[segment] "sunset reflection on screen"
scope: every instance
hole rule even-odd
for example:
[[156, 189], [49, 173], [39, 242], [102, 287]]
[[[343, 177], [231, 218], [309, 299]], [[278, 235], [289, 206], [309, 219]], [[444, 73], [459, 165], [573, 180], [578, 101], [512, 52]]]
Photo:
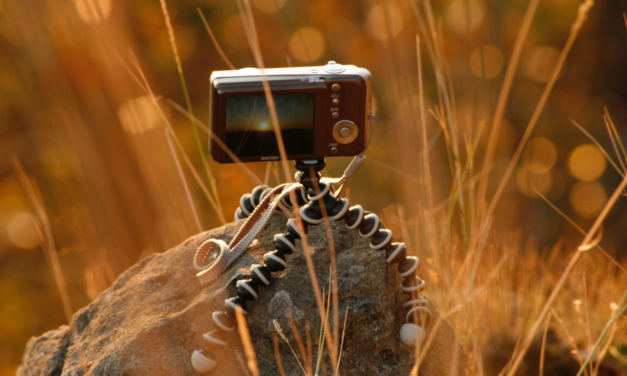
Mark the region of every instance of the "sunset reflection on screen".
[[[226, 121], [226, 145], [239, 157], [270, 156], [279, 156], [278, 146], [271, 119], [265, 95], [251, 95], [249, 96], [233, 96], [227, 98]], [[314, 149], [314, 115], [315, 93], [299, 93], [297, 94], [277, 94], [273, 96], [276, 105], [276, 109], [280, 127], [287, 154], [312, 154]]]

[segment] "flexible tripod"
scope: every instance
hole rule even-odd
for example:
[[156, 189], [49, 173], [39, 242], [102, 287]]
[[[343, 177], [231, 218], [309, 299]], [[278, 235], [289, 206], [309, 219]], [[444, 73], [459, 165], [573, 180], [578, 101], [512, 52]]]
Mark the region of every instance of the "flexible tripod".
[[[322, 178], [320, 172], [326, 165], [324, 159], [295, 161], [297, 184], [281, 184], [275, 188], [260, 186], [242, 197], [235, 215], [236, 219], [248, 218], [228, 246], [224, 241], [213, 239], [206, 240], [197, 250], [194, 261], [201, 284], [206, 285], [218, 276], [242, 254], [281, 203], [286, 208], [300, 207], [295, 218], [288, 219], [287, 233], [274, 235], [276, 250], [264, 254], [262, 264], [253, 264], [250, 268], [250, 278], [239, 280], [236, 284], [236, 295], [225, 300], [225, 311], [213, 311], [212, 318], [215, 328], [202, 336], [206, 348], [194, 351], [191, 357], [192, 365], [197, 372], [207, 373], [215, 369], [218, 364], [211, 352], [227, 345], [225, 333], [233, 330], [235, 326], [235, 310], [247, 315], [246, 304], [259, 298], [259, 288], [271, 285], [271, 273], [283, 271], [287, 266], [287, 256], [296, 251], [296, 240], [307, 236], [307, 227], [322, 223], [325, 218], [335, 221], [344, 220], [346, 227], [351, 230], [358, 230], [361, 236], [369, 239], [371, 249], [385, 252], [387, 263], [398, 265], [398, 274], [403, 280], [400, 288], [409, 299], [403, 305], [405, 321], [400, 330], [400, 338], [403, 344], [410, 347], [420, 346], [426, 337], [424, 329], [431, 319], [431, 312], [427, 305], [429, 301], [420, 295], [426, 283], [417, 276], [420, 263], [418, 257], [408, 256], [405, 244], [393, 242], [393, 233], [382, 224], [377, 215], [366, 211], [359, 204], [350, 208], [348, 199], [337, 197], [331, 186], [341, 184], [338, 196], [347, 178], [336, 179]], [[290, 197], [290, 193], [295, 197], [295, 202]]]

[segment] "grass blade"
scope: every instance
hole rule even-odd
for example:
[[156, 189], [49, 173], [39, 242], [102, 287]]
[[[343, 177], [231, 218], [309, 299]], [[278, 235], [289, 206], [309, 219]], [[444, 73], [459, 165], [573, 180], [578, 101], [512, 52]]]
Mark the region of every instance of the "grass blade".
[[604, 113], [603, 117], [604, 123], [606, 127], [607, 131], [613, 147], [619, 163], [622, 169], [623, 173], [623, 174], [627, 173], [627, 170], [623, 161], [623, 159], [620, 154], [610, 125], [607, 117]]
[[276, 331], [279, 335], [288, 345], [291, 350], [294, 357], [298, 363], [302, 370], [305, 375], [307, 373], [306, 372], [296, 353], [288, 339], [283, 332], [281, 327], [277, 320], [275, 318], [273, 321], [273, 325]]
[[215, 210], [222, 224], [226, 224], [226, 221], [217, 202], [216, 202], [203, 182], [184, 149], [173, 128], [167, 117], [161, 108], [137, 60], [131, 51], [130, 57], [142, 80], [135, 76], [134, 72], [128, 66], [118, 55], [118, 57], [122, 62], [124, 67], [131, 76], [146, 93], [150, 98], [157, 109], [165, 125], [169, 128], [170, 132], [186, 163], [207, 199]]
[[584, 128], [572, 119], [570, 119], [571, 123], [573, 124], [597, 146], [605, 156], [608, 161], [622, 177], [624, 177], [624, 173], [623, 172], [616, 164], [606, 151], [595, 138], [587, 132]]
[[514, 155], [510, 161], [495, 193], [479, 225], [484, 226], [485, 222], [489, 216], [491, 216], [497, 204], [514, 169], [517, 164], [542, 112], [555, 83], [557, 80], [568, 55], [585, 20], [588, 12], [593, 4], [593, 0], [586, 0], [579, 6], [577, 17], [573, 24], [569, 35], [564, 47], [559, 56], [558, 61], [536, 107], [523, 136]]
[[338, 359], [338, 362], [336, 368], [336, 375], [339, 375], [339, 369], [341, 358], [343, 347], [344, 340], [345, 336], [346, 325], [348, 316], [348, 306], [346, 309], [345, 315], [345, 319], [344, 321], [342, 334], [340, 348]]
[[627, 177], [625, 177], [608, 201], [579, 247], [570, 260], [569, 263], [556, 284], [545, 304], [540, 314], [525, 337], [521, 346], [521, 350], [515, 358], [511, 368], [507, 375], [515, 375], [517, 370], [521, 364], [525, 354], [529, 348], [537, 331], [549, 312], [557, 296], [564, 286], [569, 276], [572, 272], [574, 267], [583, 253], [587, 251], [593, 241], [593, 238], [597, 233], [610, 210], [616, 202], [627, 185]]
[[256, 359], [256, 355], [250, 336], [246, 319], [243, 313], [239, 310], [235, 310], [237, 324], [238, 330], [244, 349], [247, 360], [247, 366], [253, 376], [259, 376], [259, 371]]
[[619, 135], [612, 119], [607, 108], [607, 107], [604, 108], [605, 112], [605, 115], [607, 118], [611, 127], [616, 141], [619, 145], [622, 152], [622, 156], [621, 160], [626, 161], [627, 161], [627, 153]]
[[[192, 107], [179, 55], [174, 32], [169, 13], [167, 7], [166, 0], [160, 0], [161, 7], [170, 38], [170, 42], [174, 56], [177, 69], [186, 102], [188, 112], [193, 115]], [[196, 141], [201, 157], [203, 166], [207, 174], [211, 189], [212, 196], [217, 206], [218, 216], [225, 222], [216, 185], [215, 178], [208, 164], [205, 152], [197, 130], [196, 124], [192, 121], [192, 127]]]
[[[586, 232], [569, 217], [558, 208], [536, 189], [532, 187], [535, 193], [540, 197], [553, 209], [571, 224], [581, 233], [585, 236]], [[608, 260], [618, 268], [627, 274], [627, 269], [626, 269], [599, 245], [597, 243], [596, 247]]]
[[222, 140], [218, 137], [202, 122], [192, 114], [188, 112], [177, 103], [169, 99], [165, 99], [168, 104], [173, 108], [196, 123], [201, 130], [205, 132], [210, 136], [212, 140], [216, 142], [221, 149], [226, 152], [229, 157], [235, 162], [238, 167], [248, 175], [255, 184], [260, 185], [265, 184], [241, 161], [237, 155], [230, 150]]
[[65, 279], [62, 271], [54, 241], [53, 233], [41, 195], [35, 184], [27, 175], [17, 157], [13, 154], [11, 161], [18, 177], [30, 200], [37, 212], [38, 222], [33, 223], [47, 260], [58, 288], [67, 322], [71, 321], [73, 313]]
[[600, 345], [607, 332], [611, 327], [627, 310], [627, 290], [622, 297], [618, 305], [618, 308], [610, 320], [609, 320], [600, 336], [595, 344], [590, 351], [588, 356], [581, 367], [577, 375], [577, 376], [581, 376], [584, 371], [585, 371], [585, 367], [589, 364], [592, 358], [596, 353], [596, 351]]
[[199, 15], [212, 41], [216, 49], [224, 61], [231, 70], [235, 70], [236, 69], [232, 63], [230, 61], [220, 46], [211, 29], [204, 15], [200, 9], [201, 8], [197, 8], [197, 12]]
[[198, 232], [202, 232], [202, 228], [194, 202], [185, 177], [183, 172], [175, 149], [171, 139], [170, 131], [168, 128], [164, 128], [166, 138], [169, 148], [174, 160], [181, 181], [183, 185], [186, 196], [196, 224]]
[[482, 169], [483, 175], [478, 187], [477, 196], [477, 213], [482, 213], [484, 208], [489, 180], [489, 171], [493, 161], [503, 116], [512, 86], [513, 80], [519, 64], [523, 46], [528, 34], [540, 0], [531, 0], [522, 22], [507, 69], [498, 99], [494, 116], [493, 117], [491, 127]]
[[293, 182], [287, 162], [287, 156], [278, 118], [275, 104], [265, 72], [265, 66], [261, 52], [258, 39], [253, 15], [249, 0], [237, 0], [238, 7], [242, 18], [244, 28], [258, 68], [259, 68], [262, 80], [262, 84], [268, 107], [279, 150], [280, 158], [283, 168], [286, 182]]
[[275, 357], [277, 364], [278, 369], [281, 376], [286, 376], [285, 371], [283, 366], [279, 349], [278, 335], [275, 333], [272, 334]]

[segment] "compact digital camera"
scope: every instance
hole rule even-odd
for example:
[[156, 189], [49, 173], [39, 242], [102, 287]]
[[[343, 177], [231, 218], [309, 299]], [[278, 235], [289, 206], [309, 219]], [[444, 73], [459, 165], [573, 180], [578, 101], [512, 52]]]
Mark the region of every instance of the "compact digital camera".
[[[269, 69], [264, 70], [274, 101], [286, 153], [289, 160], [324, 158], [328, 156], [355, 156], [363, 151], [369, 138], [368, 116], [371, 112], [371, 76], [369, 70], [351, 65], [342, 65], [332, 61], [324, 66]], [[254, 68], [247, 68], [239, 70], [214, 71], [210, 78], [210, 127], [215, 136], [243, 162], [272, 161], [280, 159], [279, 149], [262, 83], [261, 70]], [[213, 159], [221, 164], [234, 162], [215, 139], [210, 138], [210, 149]]]

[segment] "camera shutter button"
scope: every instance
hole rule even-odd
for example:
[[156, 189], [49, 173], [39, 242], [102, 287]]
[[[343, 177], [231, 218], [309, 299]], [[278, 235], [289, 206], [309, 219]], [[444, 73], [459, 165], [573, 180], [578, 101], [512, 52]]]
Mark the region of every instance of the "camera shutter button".
[[344, 71], [346, 69], [341, 65], [343, 64], [339, 64], [334, 61], [329, 61], [328, 64], [323, 67], [324, 71], [328, 72], [329, 73], [340, 73]]

